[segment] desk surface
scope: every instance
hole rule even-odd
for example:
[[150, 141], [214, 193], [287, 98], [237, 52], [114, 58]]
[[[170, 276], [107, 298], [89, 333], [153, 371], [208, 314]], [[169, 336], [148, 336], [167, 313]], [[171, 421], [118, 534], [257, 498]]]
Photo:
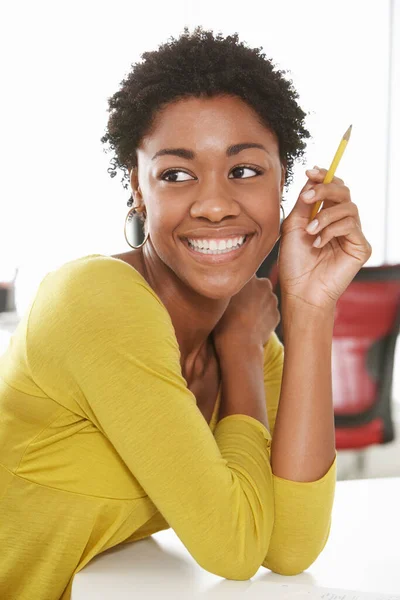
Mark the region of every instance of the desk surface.
[[144, 540], [115, 547], [94, 558], [74, 579], [71, 600], [122, 600], [164, 598], [192, 598], [198, 595], [217, 600], [238, 598], [244, 596], [270, 600], [268, 593], [268, 583], [296, 583], [343, 589], [394, 594], [400, 594], [400, 478], [390, 478], [337, 482], [330, 537], [324, 551], [307, 571], [294, 577], [282, 577], [262, 567], [250, 581], [229, 581], [204, 571], [194, 560], [172, 530], [162, 531]]

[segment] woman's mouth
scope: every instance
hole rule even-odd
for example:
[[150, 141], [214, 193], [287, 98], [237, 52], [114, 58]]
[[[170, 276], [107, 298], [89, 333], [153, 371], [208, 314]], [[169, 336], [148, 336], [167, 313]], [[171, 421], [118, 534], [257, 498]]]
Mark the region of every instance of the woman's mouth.
[[253, 236], [253, 234], [247, 234], [245, 235], [229, 239], [227, 243], [220, 244], [221, 240], [216, 239], [212, 240], [202, 241], [190, 240], [184, 237], [183, 242], [191, 255], [201, 262], [209, 264], [217, 264], [227, 262], [241, 255]]

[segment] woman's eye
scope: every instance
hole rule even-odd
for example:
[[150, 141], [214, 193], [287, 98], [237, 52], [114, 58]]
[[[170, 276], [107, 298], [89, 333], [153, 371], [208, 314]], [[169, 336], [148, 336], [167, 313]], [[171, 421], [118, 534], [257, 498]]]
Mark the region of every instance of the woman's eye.
[[[160, 179], [169, 182], [179, 182], [191, 180], [196, 179], [187, 172], [177, 169], [167, 171], [161, 175]], [[251, 178], [256, 176], [262, 174], [261, 170], [254, 167], [239, 166], [233, 169], [230, 174], [228, 178], [237, 178], [242, 179], [247, 178]]]
[[[261, 174], [261, 170], [253, 168], [242, 166], [234, 168], [231, 172], [231, 173], [228, 177], [232, 178], [246, 178], [254, 177], [260, 174]], [[231, 175], [235, 176], [231, 177]]]
[[161, 175], [161, 179], [165, 181], [173, 182], [177, 182], [186, 181], [194, 178], [187, 173], [183, 171], [179, 170], [170, 170]]

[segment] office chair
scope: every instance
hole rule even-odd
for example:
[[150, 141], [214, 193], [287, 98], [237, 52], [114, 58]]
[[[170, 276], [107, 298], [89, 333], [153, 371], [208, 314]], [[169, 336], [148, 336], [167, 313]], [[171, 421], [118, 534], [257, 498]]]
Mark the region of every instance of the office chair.
[[360, 451], [372, 445], [390, 443], [394, 438], [394, 430], [392, 416], [392, 390], [395, 350], [400, 324], [400, 265], [384, 265], [377, 267], [365, 267], [361, 269], [337, 303], [333, 336], [332, 357], [332, 371], [336, 442], [337, 449], [349, 449], [358, 450], [358, 466], [361, 473], [365, 467], [365, 452]]
[[[357, 451], [357, 462], [359, 475], [365, 468], [366, 456], [364, 450], [372, 445], [390, 443], [394, 438], [394, 432], [392, 416], [392, 398], [393, 368], [396, 344], [400, 323], [400, 265], [385, 265], [377, 267], [364, 267], [357, 274], [337, 303], [334, 326], [332, 349], [332, 369], [336, 446], [338, 450], [350, 450]], [[270, 277], [275, 284], [274, 291], [280, 299], [276, 260], [279, 248], [274, 247], [273, 251], [257, 272], [257, 276]], [[281, 324], [277, 328], [278, 337], [284, 342]]]

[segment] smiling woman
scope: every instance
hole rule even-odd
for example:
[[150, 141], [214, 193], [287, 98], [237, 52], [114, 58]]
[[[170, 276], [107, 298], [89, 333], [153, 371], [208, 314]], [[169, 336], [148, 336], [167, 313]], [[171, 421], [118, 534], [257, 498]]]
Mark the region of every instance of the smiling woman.
[[[231, 579], [249, 579], [262, 566], [288, 576], [310, 567], [328, 539], [335, 482], [335, 458], [330, 356], [335, 302], [371, 253], [348, 189], [340, 179], [324, 186], [324, 169], [308, 170], [308, 179], [295, 207], [279, 231], [280, 206], [283, 188], [290, 180], [294, 160], [303, 154], [306, 132], [294, 88], [259, 50], [247, 48], [235, 35], [226, 38], [198, 29], [145, 54], [110, 100], [109, 127], [103, 139], [115, 153], [110, 172], [123, 171], [123, 185], [133, 190], [128, 203], [145, 222], [146, 242], [129, 252], [111, 256], [92, 254], [72, 261], [46, 275], [0, 362], [0, 597], [22, 600], [69, 600], [73, 578], [95, 555], [120, 543], [132, 542], [171, 526], [199, 565], [212, 573]], [[281, 233], [280, 276], [286, 354], [274, 331], [280, 319], [270, 281], [254, 275]], [[312, 233], [306, 229], [314, 202], [325, 201]], [[316, 234], [321, 239], [318, 248], [311, 245]]]

